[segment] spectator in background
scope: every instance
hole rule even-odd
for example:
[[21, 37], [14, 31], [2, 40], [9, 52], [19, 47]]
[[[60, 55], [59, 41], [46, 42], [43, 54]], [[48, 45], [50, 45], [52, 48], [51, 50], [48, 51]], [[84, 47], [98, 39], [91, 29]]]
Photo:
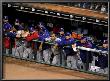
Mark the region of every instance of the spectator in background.
[[106, 12], [106, 6], [104, 5], [102, 5], [101, 10], [101, 12]]
[[91, 3], [90, 9], [92, 10], [96, 8], [95, 7], [94, 3]]

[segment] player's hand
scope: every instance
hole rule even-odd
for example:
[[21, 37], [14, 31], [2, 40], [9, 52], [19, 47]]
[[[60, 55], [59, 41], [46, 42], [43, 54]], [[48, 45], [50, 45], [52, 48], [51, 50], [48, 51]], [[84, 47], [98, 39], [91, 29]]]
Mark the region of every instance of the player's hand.
[[39, 46], [39, 50], [42, 50], [42, 46]]
[[73, 43], [72, 48], [76, 48], [76, 44], [74, 44]]
[[42, 46], [43, 42], [42, 42], [39, 47], [39, 50], [42, 50]]
[[17, 38], [21, 37], [20, 34], [17, 34], [16, 36]]

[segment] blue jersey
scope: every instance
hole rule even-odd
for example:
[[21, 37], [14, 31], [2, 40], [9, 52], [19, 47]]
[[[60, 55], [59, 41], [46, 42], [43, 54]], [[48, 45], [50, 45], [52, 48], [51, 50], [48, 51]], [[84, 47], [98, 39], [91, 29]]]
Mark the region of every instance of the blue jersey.
[[60, 46], [62, 47], [64, 44], [65, 39], [65, 35], [60, 35], [57, 37], [61, 39]]
[[43, 32], [39, 32], [39, 39], [40, 41], [44, 41], [46, 37], [47, 38], [50, 37], [50, 32], [49, 34], [48, 30], [44, 30]]
[[8, 30], [12, 28], [12, 25], [7, 22], [3, 24], [3, 29], [4, 31]]
[[[87, 63], [87, 62], [91, 63], [93, 59], [93, 57], [91, 53], [91, 52], [84, 50], [80, 50], [80, 57], [82, 61], [82, 62]], [[85, 43], [79, 43], [78, 46], [81, 46], [85, 47], [92, 48], [92, 44], [87, 42]]]
[[75, 42], [73, 38], [71, 38], [67, 40], [66, 38], [63, 42], [64, 48], [66, 55], [73, 55], [72, 43], [73, 45]]
[[76, 45], [81, 46], [89, 48], [92, 48], [92, 43], [88, 42], [84, 43], [79, 43]]
[[75, 43], [74, 39], [72, 38], [68, 39], [64, 39], [63, 43], [64, 43], [65, 46], [69, 46], [70, 44], [70, 46]]

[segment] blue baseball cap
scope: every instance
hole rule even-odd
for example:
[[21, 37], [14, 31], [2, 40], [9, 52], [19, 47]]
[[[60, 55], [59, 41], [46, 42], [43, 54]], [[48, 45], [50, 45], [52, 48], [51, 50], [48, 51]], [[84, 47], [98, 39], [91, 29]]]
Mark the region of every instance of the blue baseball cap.
[[8, 20], [8, 16], [4, 16], [4, 20]]
[[87, 37], [81, 37], [81, 40], [87, 40]]
[[70, 36], [72, 34], [68, 32], [64, 35], [66, 36]]
[[60, 32], [64, 32], [64, 28], [60, 28]]
[[19, 30], [23, 30], [25, 28], [21, 25], [19, 25], [18, 28]]
[[43, 22], [39, 22], [38, 26], [41, 28], [45, 27], [44, 26], [44, 23]]
[[32, 28], [31, 26], [29, 29], [30, 32], [33, 32], [34, 30], [33, 26]]
[[18, 23], [19, 23], [19, 19], [15, 19], [15, 22]]

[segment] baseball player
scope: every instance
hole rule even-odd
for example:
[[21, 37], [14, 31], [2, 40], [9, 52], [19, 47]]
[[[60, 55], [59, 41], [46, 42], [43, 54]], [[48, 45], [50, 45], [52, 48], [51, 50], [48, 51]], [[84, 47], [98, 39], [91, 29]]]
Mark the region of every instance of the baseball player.
[[[12, 29], [12, 25], [8, 22], [8, 16], [4, 16], [3, 21], [3, 36], [4, 40], [3, 38], [4, 43], [3, 47], [4, 45], [3, 50], [4, 52], [5, 50], [7, 55], [8, 54], [10, 46], [10, 38], [7, 37], [7, 33]], [[7, 42], [7, 43], [6, 44], [6, 42]]]
[[[37, 57], [34, 57], [37, 55], [34, 55], [32, 50], [34, 46], [34, 42], [31, 40], [38, 39], [39, 35], [38, 36], [38, 31], [37, 33], [33, 27], [30, 27], [29, 30], [30, 33], [28, 34], [26, 38], [27, 44], [27, 50], [25, 50], [25, 51], [29, 50], [28, 51], [29, 60]], [[25, 54], [25, 53], [24, 52], [24, 54]]]
[[22, 58], [23, 56], [24, 46], [23, 48], [24, 43], [27, 43], [25, 42], [24, 41], [22, 36], [24, 32], [24, 28], [20, 23], [19, 19], [15, 19], [15, 21], [14, 30], [15, 30], [17, 35], [16, 36], [15, 42], [16, 44], [16, 48], [12, 50], [16, 50], [12, 52], [14, 53], [13, 54], [18, 57]]
[[51, 48], [51, 44], [49, 44], [51, 41], [51, 37], [46, 37], [48, 38], [44, 38], [46, 39], [44, 40], [42, 48], [43, 52], [43, 58], [45, 63], [50, 64], [51, 60], [50, 61], [51, 57], [51, 53], [52, 55]]
[[15, 19], [15, 21], [14, 28], [18, 31], [19, 30], [23, 30], [24, 28], [20, 23], [19, 19]]
[[60, 64], [63, 68], [65, 66], [66, 62], [66, 57], [65, 53], [63, 49], [63, 43], [64, 45], [63, 40], [64, 42], [65, 38], [64, 28], [60, 28], [58, 38], [62, 39], [61, 40], [61, 45], [59, 46], [60, 54]]
[[[38, 26], [40, 30], [39, 31], [39, 36], [38, 40], [42, 42], [38, 42], [37, 45], [38, 49], [37, 54], [37, 61], [40, 62], [44, 62], [43, 55], [43, 50], [45, 49], [45, 45], [44, 47], [43, 44], [45, 40], [45, 38], [46, 38], [50, 37], [50, 33], [49, 32], [46, 28], [42, 22], [39, 22]], [[46, 62], [49, 63], [49, 62], [50, 61]], [[46, 53], [46, 52], [45, 51], [45, 53]]]
[[4, 35], [6, 31], [7, 33], [11, 28], [12, 30], [12, 25], [10, 24], [8, 20], [8, 16], [4, 16], [3, 21], [3, 27]]
[[6, 33], [6, 36], [9, 37], [10, 41], [10, 49], [9, 47], [10, 51], [9, 49], [9, 54], [12, 54], [12, 48], [14, 48], [15, 44], [16, 32], [12, 31], [14, 30], [12, 28], [10, 31]]
[[67, 68], [76, 69], [77, 69], [77, 64], [76, 66], [77, 62], [77, 58], [76, 60], [77, 56], [76, 58], [76, 53], [77, 52], [73, 51], [73, 46], [74, 48], [76, 44], [75, 43], [74, 39], [70, 37], [72, 36], [71, 35], [68, 31], [65, 36], [64, 45], [64, 50], [66, 54], [66, 58]]
[[105, 40], [104, 39], [102, 47], [101, 47], [97, 49], [102, 51], [103, 52], [98, 55], [98, 60], [94, 61], [96, 62], [96, 66], [100, 67], [101, 68], [99, 72], [102, 73], [107, 73], [108, 63], [108, 53], [107, 55], [108, 49], [108, 42], [109, 41]]
[[[83, 69], [87, 71], [88, 69], [89, 71], [90, 63], [92, 63], [93, 57], [91, 53], [91, 52], [84, 50], [80, 50], [80, 57], [83, 63]], [[81, 39], [80, 43], [76, 45], [88, 48], [92, 48], [92, 46], [91, 42], [90, 42], [86, 39], [88, 38], [83, 36]]]
[[60, 64], [60, 55], [59, 46], [60, 46], [62, 42], [60, 38], [57, 38], [56, 34], [52, 33], [50, 37], [51, 40], [50, 40], [53, 44], [51, 46], [51, 50], [53, 54], [52, 63], [52, 65], [56, 65], [59, 66]]
[[8, 20], [8, 16], [5, 16], [4, 21], [3, 19], [4, 22], [3, 27], [5, 36], [9, 38], [7, 38], [9, 41], [9, 54], [10, 54], [14, 53], [12, 51], [12, 49], [15, 45], [16, 32], [14, 31], [12, 26], [13, 25], [9, 24]]

